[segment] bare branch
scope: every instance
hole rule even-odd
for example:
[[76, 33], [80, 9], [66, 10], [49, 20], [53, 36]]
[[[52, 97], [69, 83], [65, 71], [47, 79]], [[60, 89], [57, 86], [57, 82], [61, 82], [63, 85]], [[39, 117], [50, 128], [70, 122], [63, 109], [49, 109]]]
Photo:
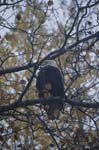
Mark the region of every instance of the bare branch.
[[[72, 51], [72, 48], [76, 47], [78, 44], [79, 46], [79, 44], [92, 39], [95, 38], [97, 38], [96, 43], [98, 41], [99, 37], [99, 31], [94, 34], [80, 40], [71, 45], [66, 48], [65, 47], [66, 45], [63, 47], [50, 53], [42, 59], [42, 60], [39, 64], [43, 62], [44, 60], [49, 59], [55, 59], [57, 57], [62, 55], [68, 51]], [[31, 63], [29, 64], [24, 66], [18, 67], [9, 68], [5, 69], [1, 69], [0, 71], [0, 75], [1, 75], [9, 73], [17, 72], [28, 69], [32, 67], [34, 67], [38, 64], [36, 63]]]
[[10, 68], [2, 69], [0, 69], [0, 75], [3, 75], [8, 73], [12, 73], [16, 72], [23, 71], [30, 68], [36, 68], [34, 67], [38, 64], [36, 63], [32, 63], [22, 66]]
[[[38, 104], [47, 105], [51, 104], [52, 103], [54, 102], [52, 101], [57, 102], [57, 99], [59, 99], [59, 97], [57, 98], [56, 96], [55, 98], [51, 98], [47, 100], [42, 99], [38, 99], [28, 100], [17, 102], [17, 101], [11, 104], [3, 106], [0, 106], [0, 114], [1, 114], [7, 111], [11, 111], [12, 109], [12, 111], [18, 108], [26, 108], [28, 106], [34, 106]], [[72, 106], [78, 107], [91, 108], [98, 109], [99, 107], [99, 103], [98, 102], [96, 103], [92, 102], [94, 103], [84, 102], [82, 102], [78, 100], [72, 101], [74, 100], [71, 100], [66, 97], [65, 100], [63, 98], [63, 103], [66, 103]]]

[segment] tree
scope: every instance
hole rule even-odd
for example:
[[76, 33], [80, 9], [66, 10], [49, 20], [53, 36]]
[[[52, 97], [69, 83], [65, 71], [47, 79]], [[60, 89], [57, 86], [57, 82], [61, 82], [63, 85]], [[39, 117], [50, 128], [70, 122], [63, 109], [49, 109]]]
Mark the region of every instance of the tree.
[[[0, 74], [0, 143], [1, 149], [8, 149], [12, 150], [19, 149], [23, 150], [27, 149], [34, 150], [52, 150], [50, 149], [59, 150], [82, 150], [89, 149], [96, 150], [99, 146], [99, 125], [98, 121], [99, 107], [99, 52], [98, 48], [99, 42], [99, 12], [98, 10], [99, 0], [88, 0], [84, 1], [80, 0], [72, 0], [69, 2], [62, 0], [60, 2], [51, 0], [46, 1], [36, 0], [28, 0], [26, 1], [20, 0], [14, 1], [0, 1], [0, 11], [1, 15], [0, 24], [0, 67], [1, 65]], [[42, 100], [38, 99], [37, 90], [35, 86], [35, 83], [40, 64], [46, 59], [54, 59], [59, 67], [64, 77], [64, 85], [66, 98], [63, 100], [64, 104], [64, 108], [57, 120], [49, 120], [46, 113], [43, 108], [43, 106], [53, 102], [55, 99]]]

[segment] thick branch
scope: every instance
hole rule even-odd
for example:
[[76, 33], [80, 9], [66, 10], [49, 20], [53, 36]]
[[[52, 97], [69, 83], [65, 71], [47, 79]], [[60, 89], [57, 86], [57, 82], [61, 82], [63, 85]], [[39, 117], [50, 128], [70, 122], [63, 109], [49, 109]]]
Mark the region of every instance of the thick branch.
[[68, 48], [63, 47], [60, 49], [53, 52], [46, 56], [46, 58], [54, 59], [55, 58], [61, 55], [62, 55], [68, 51], [68, 50], [71, 51], [71, 49], [82, 43], [92, 39], [94, 38], [98, 39], [95, 41], [98, 41], [99, 37], [99, 31], [94, 34], [82, 39], [67, 47]]
[[34, 69], [37, 63], [31, 63], [23, 66], [9, 68], [4, 69], [0, 70], [0, 75], [4, 75], [4, 74], [17, 72], [21, 71], [34, 67]]
[[[23, 101], [19, 102], [16, 102], [8, 105], [2, 106], [0, 106], [0, 114], [1, 114], [7, 111], [11, 111], [12, 109], [12, 111], [16, 109], [21, 107], [24, 108], [28, 106], [33, 106], [39, 104], [47, 105], [53, 103], [53, 101], [57, 103], [57, 99], [60, 99], [58, 98], [52, 98], [54, 99], [43, 100], [45, 99], [40, 100], [42, 99], [27, 100], [22, 102]], [[99, 108], [99, 103], [94, 103], [82, 102], [77, 100], [77, 101], [70, 100], [66, 98], [67, 99], [63, 100], [63, 103], [66, 103], [72, 106], [79, 107], [92, 108], [96, 109]]]

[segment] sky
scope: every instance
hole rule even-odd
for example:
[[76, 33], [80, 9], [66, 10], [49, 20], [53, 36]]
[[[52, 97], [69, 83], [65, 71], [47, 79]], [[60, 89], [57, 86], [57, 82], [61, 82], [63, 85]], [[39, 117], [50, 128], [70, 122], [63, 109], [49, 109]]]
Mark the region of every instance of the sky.
[[[61, 8], [60, 5], [60, 1], [56, 0], [53, 0], [53, 2], [54, 2], [52, 6], [51, 5], [48, 12], [49, 18], [49, 20], [45, 23], [47, 24], [47, 28], [49, 28], [49, 32], [51, 30], [55, 30], [57, 27], [56, 19], [57, 17], [57, 21], [62, 21], [60, 22], [64, 24], [66, 22], [64, 21], [66, 17], [66, 10], [65, 12], [63, 7], [67, 7], [65, 6], [69, 7], [69, 2], [71, 1], [64, 0], [64, 2]], [[3, 7], [0, 7], [0, 25], [1, 23], [0, 28], [0, 36], [2, 37], [7, 33], [5, 32], [9, 32], [9, 29], [5, 28], [7, 27], [2, 27], [3, 25], [3, 20], [5, 24], [9, 24], [9, 23], [13, 26], [15, 19], [15, 15], [17, 14], [17, 10], [16, 10], [12, 7], [8, 8], [10, 7], [6, 8], [5, 6], [1, 6]], [[51, 9], [55, 10], [53, 11], [53, 15], [50, 10], [53, 10]], [[47, 3], [49, 1], [47, 0], [43, 0]], [[3, 10], [5, 9], [5, 11], [1, 11]]]

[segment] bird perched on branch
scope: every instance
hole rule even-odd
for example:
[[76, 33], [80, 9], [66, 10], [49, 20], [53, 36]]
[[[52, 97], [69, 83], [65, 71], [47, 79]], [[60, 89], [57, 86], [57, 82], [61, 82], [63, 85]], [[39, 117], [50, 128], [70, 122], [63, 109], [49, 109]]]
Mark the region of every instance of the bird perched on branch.
[[[39, 71], [36, 84], [36, 88], [38, 89], [39, 94], [39, 98], [42, 99], [46, 100], [47, 99], [51, 99], [51, 103], [50, 103], [46, 106], [44, 106], [44, 108], [48, 116], [48, 118], [52, 120], [58, 117], [60, 110], [62, 110], [63, 106], [63, 101], [62, 101], [64, 97], [64, 88], [62, 75], [59, 68], [58, 67], [55, 61], [53, 60], [46, 60], [41, 64], [40, 69], [40, 71]], [[55, 97], [55, 102], [54, 100]]]

